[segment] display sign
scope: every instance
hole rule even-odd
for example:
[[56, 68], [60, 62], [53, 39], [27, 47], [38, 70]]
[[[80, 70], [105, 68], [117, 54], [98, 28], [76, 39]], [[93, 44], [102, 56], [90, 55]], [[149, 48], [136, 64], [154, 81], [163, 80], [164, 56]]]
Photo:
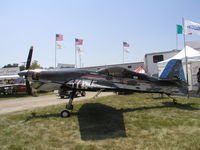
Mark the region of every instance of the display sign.
[[73, 64], [63, 64], [59, 63], [58, 66], [59, 69], [74, 68], [75, 68], [75, 65]]

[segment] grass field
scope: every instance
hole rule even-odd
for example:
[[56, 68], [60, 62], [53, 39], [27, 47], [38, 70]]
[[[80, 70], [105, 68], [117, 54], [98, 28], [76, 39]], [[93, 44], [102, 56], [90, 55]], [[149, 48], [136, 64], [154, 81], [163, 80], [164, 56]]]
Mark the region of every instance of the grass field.
[[133, 95], [109, 96], [95, 99], [76, 102], [74, 110], [70, 118], [61, 118], [58, 113], [66, 106], [62, 105], [58, 105], [49, 107], [40, 108], [32, 110], [8, 114], [0, 116], [0, 149], [3, 150], [81, 150], [131, 150], [139, 149], [152, 150], [200, 150], [200, 99], [177, 98], [179, 104], [175, 105], [167, 98], [162, 99], [155, 95], [153, 99], [151, 94], [131, 94]]

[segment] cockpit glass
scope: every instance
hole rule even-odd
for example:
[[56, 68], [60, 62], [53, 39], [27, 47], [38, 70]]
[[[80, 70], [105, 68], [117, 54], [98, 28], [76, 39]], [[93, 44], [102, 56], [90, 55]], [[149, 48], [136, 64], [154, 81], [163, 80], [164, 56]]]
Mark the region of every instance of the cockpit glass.
[[99, 71], [99, 73], [107, 75], [114, 77], [118, 77], [125, 78], [132, 76], [132, 74], [133, 72], [125, 68], [121, 67], [111, 67], [109, 68], [103, 69]]

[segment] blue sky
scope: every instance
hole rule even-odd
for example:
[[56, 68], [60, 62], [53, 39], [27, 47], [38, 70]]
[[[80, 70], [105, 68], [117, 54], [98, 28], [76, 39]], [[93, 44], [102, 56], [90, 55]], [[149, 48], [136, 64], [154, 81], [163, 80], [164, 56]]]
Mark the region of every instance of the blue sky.
[[[20, 63], [26, 61], [28, 50], [31, 45], [35, 46], [33, 60], [37, 60], [44, 67], [54, 66], [55, 40], [55, 34], [59, 33], [64, 35], [64, 40], [60, 43], [65, 47], [57, 51], [57, 60], [59, 63], [74, 64], [74, 38], [81, 38], [85, 40], [82, 48], [85, 52], [82, 56], [82, 62], [84, 66], [90, 66], [122, 63], [122, 41], [130, 43], [130, 53], [125, 54], [125, 62], [134, 62], [143, 61], [145, 53], [171, 50], [176, 48], [176, 24], [182, 24], [182, 17], [198, 23], [200, 23], [199, 9], [200, 1], [196, 0], [136, 0], [50, 0], [1, 0], [0, 3], [0, 53], [1, 51], [0, 67], [10, 63]], [[200, 40], [199, 36], [192, 35], [186, 37], [186, 41], [196, 40]], [[183, 47], [183, 38], [179, 34], [179, 49]]]

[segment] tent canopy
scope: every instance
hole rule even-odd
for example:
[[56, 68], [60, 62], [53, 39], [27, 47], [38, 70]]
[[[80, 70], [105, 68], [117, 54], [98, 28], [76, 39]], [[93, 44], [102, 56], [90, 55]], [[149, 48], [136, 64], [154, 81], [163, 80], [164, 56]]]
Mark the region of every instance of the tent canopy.
[[[160, 75], [164, 69], [167, 63], [172, 59], [178, 59], [182, 60], [183, 66], [184, 66], [183, 68], [185, 72], [185, 48], [183, 48], [179, 53], [172, 57], [168, 59], [157, 63], [158, 70], [158, 74]], [[186, 46], [186, 51], [187, 59], [189, 63], [194, 62], [196, 62], [200, 61], [200, 51], [194, 49], [188, 46]]]
[[[186, 46], [186, 53], [188, 61], [189, 62], [196, 61], [200, 61], [200, 51], [194, 49], [188, 46]], [[184, 61], [185, 63], [185, 48], [183, 48], [179, 53], [172, 57], [166, 60], [159, 62], [158, 61], [158, 65], [166, 64], [169, 60], [174, 59], [181, 59], [183, 63]]]

